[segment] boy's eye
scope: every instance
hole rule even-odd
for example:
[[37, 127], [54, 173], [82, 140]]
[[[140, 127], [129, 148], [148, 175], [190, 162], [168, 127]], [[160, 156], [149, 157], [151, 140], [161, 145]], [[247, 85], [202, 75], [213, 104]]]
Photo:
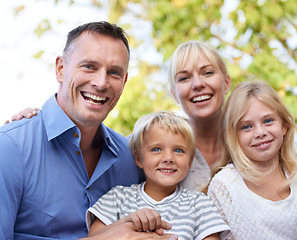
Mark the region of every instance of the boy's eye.
[[152, 152], [159, 152], [160, 150], [161, 149], [157, 147], [153, 147], [155, 148], [152, 148]]
[[183, 153], [184, 151], [181, 149], [175, 149], [175, 152], [179, 153]]

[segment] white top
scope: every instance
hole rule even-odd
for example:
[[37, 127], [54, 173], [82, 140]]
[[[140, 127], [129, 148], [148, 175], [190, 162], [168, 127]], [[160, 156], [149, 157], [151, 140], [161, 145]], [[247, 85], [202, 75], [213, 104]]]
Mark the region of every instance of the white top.
[[290, 240], [297, 239], [297, 198], [296, 185], [295, 183], [291, 185], [291, 193], [286, 199], [279, 201], [273, 201], [263, 198], [260, 196], [249, 190], [241, 176], [235, 168], [233, 164], [229, 164], [226, 168], [222, 169], [212, 180], [208, 190], [208, 194], [217, 206], [222, 216], [231, 229], [233, 235], [225, 239], [248, 240], [255, 240], [259, 239], [264, 240]]
[[160, 201], [156, 201], [149, 196], [144, 191], [144, 183], [140, 184], [135, 184], [130, 187], [117, 186], [112, 189], [106, 194], [101, 197], [87, 212], [86, 218], [88, 229], [94, 220], [96, 215], [106, 226], [133, 212], [143, 208], [155, 209], [162, 217], [162, 219], [172, 224], [172, 229], [164, 232], [178, 235], [179, 240], [202, 239], [212, 234], [224, 231], [228, 234], [230, 229], [225, 223], [214, 205], [208, 196], [194, 191], [190, 191], [181, 187], [177, 187], [176, 192]]
[[211, 175], [211, 169], [210, 169], [208, 164], [197, 148], [196, 149], [196, 150], [192, 165], [188, 172], [188, 173], [185, 179], [181, 182], [181, 186], [188, 189], [193, 190], [200, 192], [209, 182]]

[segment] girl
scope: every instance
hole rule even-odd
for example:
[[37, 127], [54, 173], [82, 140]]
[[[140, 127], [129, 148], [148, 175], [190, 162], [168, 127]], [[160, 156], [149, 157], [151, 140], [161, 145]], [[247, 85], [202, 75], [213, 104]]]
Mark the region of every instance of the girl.
[[297, 169], [297, 157], [293, 147], [295, 124], [292, 116], [275, 91], [270, 86], [263, 82], [247, 82], [240, 84], [234, 89], [224, 107], [222, 132], [224, 148], [224, 153], [219, 165], [215, 168], [214, 173], [208, 189], [208, 194], [217, 206], [222, 216], [231, 229], [232, 234], [228, 239], [278, 239], [287, 240], [296, 239], [297, 233], [297, 198], [295, 177]]

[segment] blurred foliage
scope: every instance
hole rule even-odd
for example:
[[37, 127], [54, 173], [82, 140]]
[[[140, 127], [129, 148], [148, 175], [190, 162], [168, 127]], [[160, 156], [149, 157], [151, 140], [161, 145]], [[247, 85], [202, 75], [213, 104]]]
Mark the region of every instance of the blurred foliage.
[[174, 101], [171, 97], [169, 93], [165, 90], [167, 86], [167, 82], [154, 80], [152, 75], [150, 73], [157, 70], [155, 69], [151, 69], [155, 66], [150, 66], [144, 62], [140, 62], [138, 67], [139, 71], [137, 75], [133, 77], [129, 77], [127, 82], [123, 93], [117, 105], [112, 111], [104, 122], [108, 126], [116, 131], [121, 133], [127, 137], [132, 131], [135, 123], [138, 118], [143, 115], [147, 114], [151, 112], [156, 111], [167, 109], [175, 112], [177, 107]]
[[[232, 88], [240, 82], [247, 80], [263, 80], [268, 82], [281, 96], [293, 115], [297, 120], [297, 95], [293, 93], [292, 88], [297, 89], [297, 46], [296, 42], [297, 22], [297, 0], [240, 0], [229, 1], [228, 6], [234, 7], [227, 13], [223, 0], [147, 0], [139, 1], [135, 0], [127, 1], [113, 0], [111, 8], [113, 20], [117, 21], [123, 15], [131, 13], [129, 6], [137, 5], [142, 6], [143, 12], [138, 17], [148, 21], [152, 21], [154, 43], [159, 52], [164, 56], [164, 61], [168, 60], [178, 45], [192, 39], [208, 42], [215, 47], [226, 61], [232, 81]], [[295, 34], [295, 40], [291, 39]]]
[[[152, 36], [153, 42], [158, 51], [164, 57], [164, 62], [158, 66], [136, 59], [137, 64], [132, 65], [132, 70], [138, 69], [138, 73], [129, 78], [122, 96], [116, 107], [105, 121], [108, 126], [127, 136], [132, 131], [134, 123], [141, 115], [158, 110], [175, 110], [179, 108], [168, 93], [166, 79], [156, 79], [154, 75], [162, 70], [178, 45], [186, 41], [193, 39], [209, 43], [218, 50], [221, 56], [225, 59], [232, 81], [232, 89], [240, 82], [247, 80], [265, 80], [278, 92], [297, 120], [297, 68], [297, 42], [296, 37], [297, 33], [297, 0], [182, 0], [109, 0], [109, 21], [118, 24], [128, 31], [131, 26], [120, 24], [123, 16], [132, 15], [140, 21], [148, 21], [152, 23]], [[52, 28], [49, 19], [45, 19], [37, 24], [35, 32], [39, 37]], [[134, 37], [132, 32], [129, 41], [133, 52], [139, 48], [144, 40], [140, 40]], [[89, 0], [94, 7], [101, 8], [107, 0]], [[19, 14], [25, 8], [21, 6], [15, 9], [15, 15]], [[79, 4], [80, 0], [68, 0], [70, 5]], [[44, 52], [38, 52], [34, 57], [41, 57]], [[56, 5], [62, 0], [55, 0]], [[142, 11], [135, 11], [135, 8], [142, 9]]]

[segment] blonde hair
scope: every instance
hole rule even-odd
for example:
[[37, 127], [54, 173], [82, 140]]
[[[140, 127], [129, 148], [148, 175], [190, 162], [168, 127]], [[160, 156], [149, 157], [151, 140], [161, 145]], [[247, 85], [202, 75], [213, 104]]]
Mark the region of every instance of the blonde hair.
[[175, 96], [176, 74], [182, 69], [183, 69], [188, 62], [192, 60], [193, 69], [198, 65], [199, 55], [204, 54], [213, 66], [221, 70], [225, 76], [228, 76], [227, 68], [223, 60], [216, 50], [209, 45], [205, 43], [193, 40], [180, 44], [176, 49], [171, 58], [168, 71], [168, 78], [171, 91]]
[[238, 125], [240, 120], [246, 112], [249, 106], [248, 102], [252, 96], [253, 97], [260, 101], [270, 108], [276, 110], [284, 126], [287, 127], [287, 132], [284, 137], [282, 145], [279, 152], [279, 157], [280, 165], [287, 170], [290, 175], [289, 178], [288, 184], [292, 181], [296, 174], [297, 170], [297, 156], [294, 147], [294, 137], [295, 125], [293, 117], [275, 90], [266, 83], [264, 82], [253, 82], [247, 81], [241, 83], [233, 90], [226, 103], [223, 110], [222, 135], [222, 140], [224, 148], [221, 160], [216, 168], [214, 169], [213, 176], [222, 169], [222, 167], [229, 163], [233, 163], [244, 179], [257, 183], [263, 175], [249, 159], [244, 154], [239, 144], [237, 136]]
[[190, 125], [186, 119], [173, 113], [164, 111], [157, 111], [159, 112], [154, 112], [143, 116], [138, 119], [134, 126], [133, 132], [130, 139], [129, 145], [133, 155], [139, 157], [141, 149], [143, 144], [143, 140], [146, 133], [150, 131], [153, 126], [158, 126], [166, 130], [168, 130], [175, 134], [181, 134], [185, 139], [188, 142], [190, 151], [191, 161], [193, 160], [196, 148], [195, 139], [192, 129]]

